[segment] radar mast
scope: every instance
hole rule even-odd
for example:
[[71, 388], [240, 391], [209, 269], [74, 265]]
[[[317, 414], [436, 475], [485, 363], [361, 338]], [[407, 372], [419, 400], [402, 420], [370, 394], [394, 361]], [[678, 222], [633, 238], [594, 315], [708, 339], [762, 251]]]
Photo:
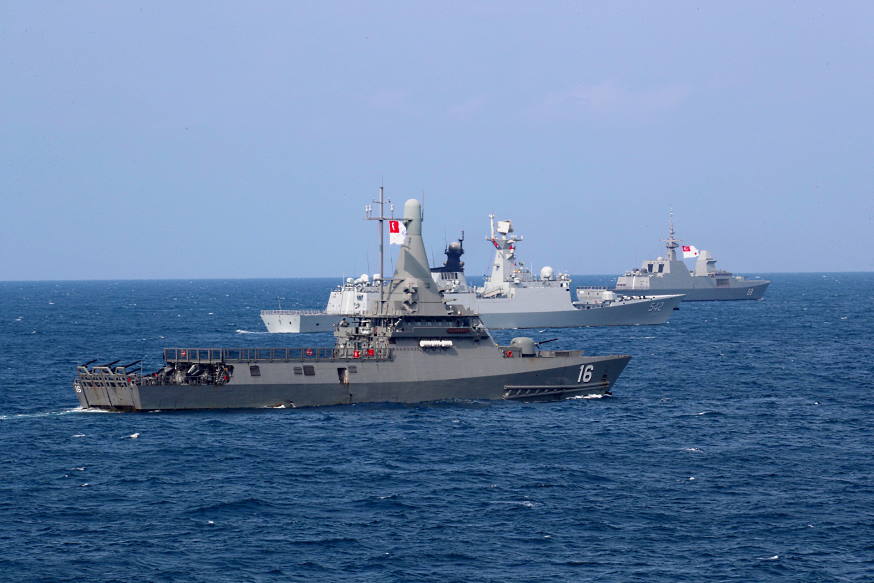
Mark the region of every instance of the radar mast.
[[676, 250], [679, 246], [680, 240], [675, 238], [675, 230], [673, 220], [673, 211], [669, 210], [669, 233], [668, 237], [665, 241], [668, 252], [668, 261], [676, 261]]
[[[379, 199], [371, 202], [379, 204], [379, 216], [372, 216], [373, 210], [373, 206], [370, 204], [365, 205], [365, 218], [368, 220], [374, 220], [379, 222], [379, 250], [380, 256], [379, 279], [379, 290], [380, 290], [378, 315], [384, 313], [384, 295], [383, 291], [384, 287], [384, 221], [392, 219], [394, 215], [394, 206], [390, 200], [386, 200], [384, 196], [384, 186], [379, 186]], [[392, 217], [385, 216], [385, 206], [388, 202]]]

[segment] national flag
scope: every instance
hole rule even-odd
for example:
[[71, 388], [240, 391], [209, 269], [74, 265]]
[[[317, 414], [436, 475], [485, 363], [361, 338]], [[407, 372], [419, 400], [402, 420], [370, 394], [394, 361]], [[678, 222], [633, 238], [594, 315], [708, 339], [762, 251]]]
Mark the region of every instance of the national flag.
[[689, 245], [684, 245], [681, 247], [683, 254], [683, 258], [685, 259], [697, 257], [700, 255], [699, 250], [695, 246]]
[[392, 244], [403, 245], [406, 237], [406, 227], [402, 221], [398, 220], [389, 220], [389, 243]]

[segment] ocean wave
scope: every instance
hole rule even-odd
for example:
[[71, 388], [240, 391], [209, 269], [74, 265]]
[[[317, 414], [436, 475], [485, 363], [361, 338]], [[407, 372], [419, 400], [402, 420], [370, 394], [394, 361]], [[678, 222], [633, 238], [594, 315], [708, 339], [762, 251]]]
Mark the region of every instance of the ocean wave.
[[565, 398], [567, 400], [590, 399], [597, 399], [608, 398], [613, 395], [598, 393], [594, 393], [596, 394], [578, 395]]
[[[845, 276], [834, 297], [803, 283], [814, 276], [781, 276], [764, 303], [693, 303], [674, 314], [671, 327], [556, 329], [564, 345], [594, 354], [632, 353], [633, 358], [615, 386], [615, 399], [596, 404], [453, 401], [425, 404], [375, 404], [295, 411], [186, 411], [112, 416], [79, 407], [70, 385], [74, 363], [146, 354], [155, 363], [165, 345], [272, 344], [277, 338], [262, 330], [233, 330], [238, 323], [259, 323], [242, 305], [261, 304], [291, 288], [311, 305], [322, 301], [335, 282], [256, 281], [200, 282], [203, 290], [186, 296], [187, 282], [123, 283], [124, 290], [101, 283], [62, 283], [80, 294], [53, 306], [52, 318], [44, 317], [46, 283], [0, 285], [0, 321], [7, 322], [5, 362], [0, 365], [0, 436], [4, 473], [0, 510], [6, 520], [0, 566], [9, 581], [191, 580], [230, 583], [242, 580], [381, 581], [613, 580], [620, 573], [631, 579], [689, 580], [689, 565], [721, 581], [806, 580], [823, 573], [846, 582], [869, 580], [870, 563], [846, 559], [865, 556], [867, 538], [845, 534], [865, 532], [874, 495], [870, 487], [870, 359], [865, 359], [874, 313], [870, 309], [874, 274]], [[228, 319], [226, 334], [207, 310]], [[338, 378], [330, 367], [323, 372], [332, 383]]]
[[197, 507], [186, 512], [189, 514], [219, 514], [241, 512], [248, 512], [276, 508], [277, 504], [257, 498], [251, 497], [246, 498]]
[[513, 507], [528, 508], [536, 508], [540, 504], [527, 500], [520, 501], [506, 500], [500, 500], [496, 501], [491, 501], [487, 504], [496, 505], [505, 505]]
[[76, 408], [64, 409], [57, 411], [51, 411], [31, 413], [4, 414], [0, 416], [0, 421], [7, 420], [41, 418], [61, 416], [78, 413], [109, 413], [109, 411], [94, 409], [88, 409], [80, 407], [74, 407]]

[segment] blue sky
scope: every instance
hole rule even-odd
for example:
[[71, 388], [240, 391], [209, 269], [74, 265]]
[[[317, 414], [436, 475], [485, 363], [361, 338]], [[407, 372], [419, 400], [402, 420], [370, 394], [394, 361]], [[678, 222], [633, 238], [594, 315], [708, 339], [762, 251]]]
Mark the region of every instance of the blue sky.
[[0, 193], [2, 209], [0, 280], [332, 276], [373, 271], [377, 260], [374, 224], [364, 221], [362, 209], [383, 181], [390, 199], [425, 196], [425, 243], [439, 260], [444, 242], [465, 229], [468, 273], [480, 274], [487, 269], [491, 249], [483, 241], [489, 212], [512, 219], [526, 238], [519, 251], [530, 263], [583, 274], [619, 273], [661, 253], [669, 208], [673, 208], [680, 238], [713, 252], [720, 266], [737, 272], [874, 270], [874, 34], [874, 3], [866, 2], [442, 2], [0, 2]]

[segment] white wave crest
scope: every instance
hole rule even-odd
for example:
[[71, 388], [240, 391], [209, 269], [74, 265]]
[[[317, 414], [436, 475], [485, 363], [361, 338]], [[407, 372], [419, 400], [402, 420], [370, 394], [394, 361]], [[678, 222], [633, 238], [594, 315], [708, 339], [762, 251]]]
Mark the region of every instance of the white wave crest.
[[63, 409], [59, 411], [53, 411], [34, 413], [30, 413], [10, 414], [0, 415], [0, 421], [7, 420], [34, 418], [49, 417], [65, 415], [73, 413], [95, 413], [97, 412], [104, 413], [109, 411], [87, 409], [80, 407], [68, 409]]
[[593, 394], [580, 395], [568, 397], [567, 400], [578, 399], [599, 399], [611, 396], [610, 395], [598, 393]]
[[537, 504], [531, 501], [526, 500], [522, 501], [517, 501], [499, 500], [489, 502], [489, 504], [502, 504], [514, 506], [519, 506], [527, 508], [533, 508], [537, 506]]

